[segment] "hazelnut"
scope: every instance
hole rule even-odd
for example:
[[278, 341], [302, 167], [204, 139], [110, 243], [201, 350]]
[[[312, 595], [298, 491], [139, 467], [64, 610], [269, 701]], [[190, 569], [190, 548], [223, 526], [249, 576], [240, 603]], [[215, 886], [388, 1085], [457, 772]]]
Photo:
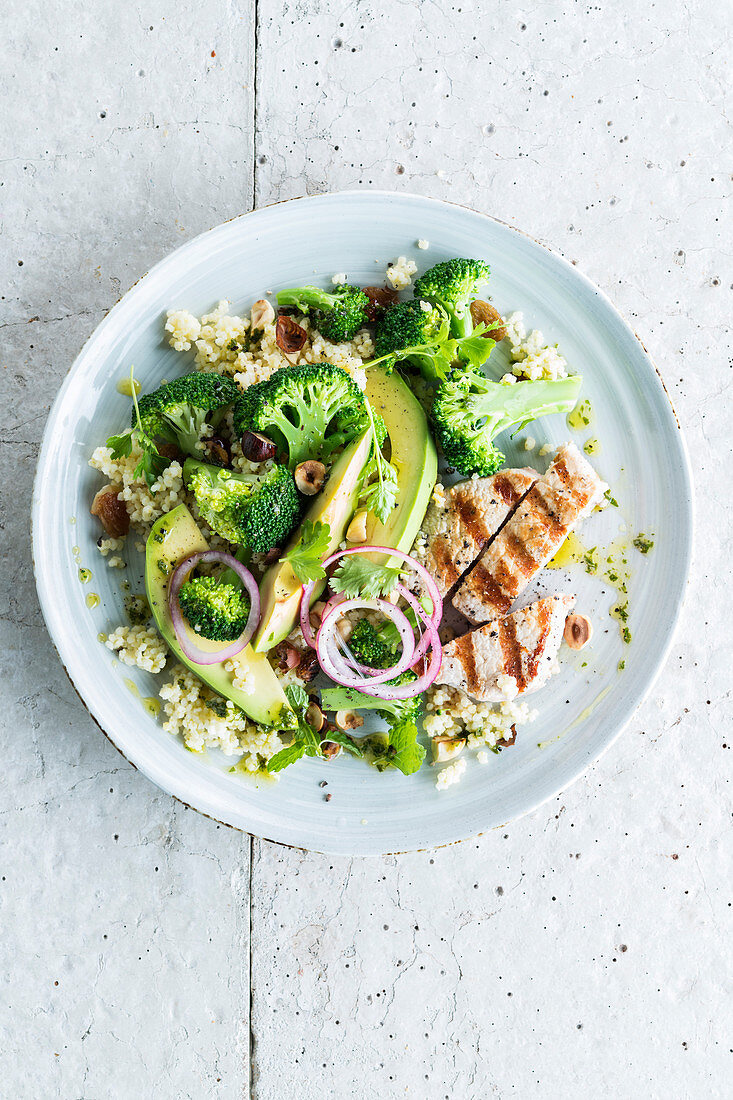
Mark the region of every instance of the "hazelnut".
[[351, 730], [361, 727], [364, 723], [363, 717], [354, 711], [348, 710], [339, 710], [335, 716], [335, 724], [338, 729], [345, 732]]
[[241, 446], [244, 457], [253, 462], [262, 462], [275, 458], [277, 447], [271, 440], [261, 433], [249, 431], [245, 431], [242, 436], [241, 441]]
[[296, 486], [303, 495], [311, 496], [316, 494], [323, 486], [326, 475], [326, 466], [316, 459], [310, 459], [301, 463], [295, 468], [294, 475]]
[[325, 718], [323, 713], [318, 704], [313, 700], [307, 708], [305, 716], [307, 724], [318, 733], [322, 729], [325, 723]]
[[440, 739], [433, 740], [433, 759], [434, 763], [445, 763], [458, 756], [464, 750], [466, 742], [461, 738], [450, 738]]
[[362, 544], [366, 541], [367, 533], [367, 514], [366, 510], [360, 510], [355, 514], [348, 527], [346, 533], [346, 540], [351, 543]]
[[[329, 760], [336, 757], [342, 753], [342, 746], [334, 742], [325, 739], [321, 741], [320, 746], [321, 755], [324, 759]], [[327, 802], [331, 799], [331, 794], [325, 796]]]
[[262, 330], [275, 321], [275, 312], [271, 303], [263, 298], [254, 303], [251, 310], [251, 331], [258, 331]]
[[482, 323], [487, 325], [488, 330], [484, 335], [493, 339], [497, 342], [506, 339], [507, 334], [504, 322], [498, 311], [488, 302], [481, 300], [474, 300], [469, 307], [473, 323], [475, 327]]
[[580, 650], [591, 640], [593, 631], [592, 625], [589, 619], [583, 615], [575, 614], [571, 614], [566, 618], [563, 636], [569, 647], [574, 650]]

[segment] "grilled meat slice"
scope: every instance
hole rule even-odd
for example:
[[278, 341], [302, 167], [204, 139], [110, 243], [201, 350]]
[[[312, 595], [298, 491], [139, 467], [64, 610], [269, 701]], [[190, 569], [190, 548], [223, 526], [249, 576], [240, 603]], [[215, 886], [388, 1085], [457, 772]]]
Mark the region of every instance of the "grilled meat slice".
[[425, 566], [434, 577], [443, 596], [457, 583], [464, 572], [476, 560], [510, 513], [539, 477], [536, 471], [529, 469], [507, 469], [490, 477], [461, 481], [445, 491], [445, 506], [431, 505], [438, 513], [436, 530], [430, 537], [426, 550]]
[[573, 443], [566, 443], [560, 447], [553, 462], [543, 477], [537, 480], [478, 562], [468, 573], [453, 596], [453, 603], [470, 622], [479, 623], [506, 615], [515, 600], [554, 554], [570, 532], [601, 499], [607, 487]]
[[444, 645], [442, 667], [436, 682], [458, 688], [479, 701], [497, 702], [534, 692], [543, 686], [556, 669], [556, 656], [562, 640], [566, 617], [575, 605], [575, 597], [566, 595], [546, 597], [504, 618], [498, 618]]

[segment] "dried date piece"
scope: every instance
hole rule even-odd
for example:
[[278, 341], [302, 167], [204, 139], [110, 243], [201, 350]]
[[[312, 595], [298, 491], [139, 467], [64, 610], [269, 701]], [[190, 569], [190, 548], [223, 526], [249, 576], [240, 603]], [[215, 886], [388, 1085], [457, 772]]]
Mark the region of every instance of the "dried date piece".
[[387, 309], [394, 304], [397, 300], [398, 295], [396, 290], [387, 287], [372, 286], [363, 288], [364, 292], [368, 298], [370, 303], [367, 309], [367, 317], [370, 322], [375, 322], [378, 318], [381, 312]]
[[482, 334], [488, 338], [492, 338], [497, 343], [507, 338], [507, 333], [503, 319], [494, 306], [484, 300], [474, 300], [470, 306], [470, 313], [474, 326], [484, 323], [487, 327], [488, 331]]

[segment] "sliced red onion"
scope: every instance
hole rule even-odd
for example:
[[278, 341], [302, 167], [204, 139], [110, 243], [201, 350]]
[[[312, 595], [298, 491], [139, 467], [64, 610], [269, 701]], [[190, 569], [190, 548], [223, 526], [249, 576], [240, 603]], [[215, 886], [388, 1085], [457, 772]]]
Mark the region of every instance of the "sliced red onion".
[[357, 599], [347, 599], [333, 606], [329, 614], [324, 616], [316, 640], [316, 650], [322, 668], [335, 682], [347, 687], [360, 687], [365, 682], [362, 674], [356, 669], [349, 667], [339, 651], [334, 635], [339, 618], [348, 611], [356, 609], [363, 610], [378, 610], [391, 620], [399, 632], [403, 647], [403, 652], [398, 662], [391, 668], [379, 671], [373, 676], [369, 676], [368, 684], [370, 689], [372, 684], [378, 685], [399, 675], [413, 664], [415, 647], [413, 630], [404, 613], [386, 600], [380, 599], [361, 600]]
[[363, 681], [359, 690], [387, 701], [403, 700], [419, 695], [436, 680], [442, 664], [442, 648], [436, 626], [429, 615], [410, 592], [409, 594], [416, 603], [409, 601], [425, 627], [425, 633], [416, 647], [411, 668], [422, 658], [415, 656], [422, 647], [422, 643], [426, 641], [425, 649], [429, 646], [431, 653], [427, 668], [415, 681], [400, 685], [394, 685], [387, 683], [373, 685], [371, 680]]
[[[168, 596], [169, 609], [176, 637], [183, 653], [192, 662], [203, 665], [210, 665], [228, 660], [243, 650], [253, 635], [260, 619], [260, 598], [258, 586], [251, 572], [232, 555], [223, 551], [209, 550], [192, 554], [178, 565], [170, 578]], [[227, 566], [237, 574], [250, 598], [249, 617], [244, 631], [237, 640], [214, 652], [206, 652], [190, 641], [193, 633], [186, 624], [180, 605], [178, 595], [183, 584], [196, 564], [218, 562]]]

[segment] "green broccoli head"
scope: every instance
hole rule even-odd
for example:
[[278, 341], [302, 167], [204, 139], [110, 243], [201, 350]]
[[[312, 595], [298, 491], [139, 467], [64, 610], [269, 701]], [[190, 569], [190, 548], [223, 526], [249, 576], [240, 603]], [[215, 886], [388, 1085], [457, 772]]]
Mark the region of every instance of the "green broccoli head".
[[193, 630], [203, 637], [215, 641], [233, 641], [240, 637], [247, 624], [249, 613], [249, 601], [246, 593], [230, 584], [222, 583], [212, 576], [199, 576], [184, 582], [179, 593], [179, 601], [182, 612]]
[[439, 263], [421, 276], [415, 281], [414, 290], [416, 297], [421, 297], [442, 308], [449, 315], [452, 335], [458, 338], [469, 336], [473, 328], [470, 312], [470, 303], [477, 295], [477, 288], [489, 281], [490, 267], [482, 260], [456, 258]]
[[398, 352], [409, 353], [411, 349], [430, 346], [448, 335], [448, 320], [442, 309], [433, 307], [428, 303], [417, 299], [398, 303], [383, 313], [378, 323], [375, 336], [375, 350], [378, 357]]
[[229, 541], [257, 552], [266, 552], [275, 547], [282, 547], [299, 520], [300, 501], [292, 474], [283, 466], [274, 465], [263, 474], [240, 474], [188, 458], [184, 465], [184, 478], [187, 486], [194, 494], [201, 517], [210, 528]]
[[234, 428], [238, 435], [248, 430], [262, 433], [272, 439], [280, 451], [288, 452], [288, 465], [291, 470], [307, 458], [323, 459], [361, 434], [370, 426], [363, 393], [344, 369], [327, 364], [309, 364], [279, 369], [268, 379], [248, 387], [234, 406]]
[[390, 369], [396, 362], [405, 361], [417, 367], [428, 381], [439, 381], [445, 379], [452, 369], [462, 363], [476, 369], [486, 361], [495, 345], [493, 339], [486, 339], [486, 325], [480, 324], [465, 337], [457, 338], [451, 336], [449, 319], [442, 307], [417, 299], [409, 302], [399, 303], [383, 315], [377, 327], [376, 336], [377, 357], [364, 367], [368, 368], [381, 363], [384, 369]]
[[[153, 392], [139, 398], [138, 403], [141, 423], [145, 431], [151, 438], [162, 437], [178, 446], [186, 454], [194, 454], [205, 423], [218, 424], [227, 408], [237, 399], [241, 392], [231, 377], [197, 371], [163, 385]], [[133, 408], [132, 427], [137, 427], [136, 413]]]
[[278, 305], [282, 307], [294, 307], [304, 314], [314, 313], [318, 329], [328, 340], [338, 343], [351, 340], [358, 330], [367, 323], [368, 317], [369, 300], [364, 291], [357, 287], [349, 285], [342, 285], [327, 291], [311, 286], [281, 290], [277, 296]]
[[475, 371], [453, 372], [436, 390], [431, 416], [436, 436], [442, 448], [446, 461], [464, 475], [478, 474], [486, 477], [496, 472], [504, 462], [504, 455], [492, 444], [496, 435], [510, 427], [525, 424], [541, 416], [553, 413], [567, 413], [574, 408], [582, 381], [579, 375], [551, 381], [527, 381], [510, 384], [493, 382]]
[[375, 668], [387, 668], [396, 662], [395, 650], [367, 618], [357, 620], [348, 639], [348, 645], [357, 660], [362, 664]]

